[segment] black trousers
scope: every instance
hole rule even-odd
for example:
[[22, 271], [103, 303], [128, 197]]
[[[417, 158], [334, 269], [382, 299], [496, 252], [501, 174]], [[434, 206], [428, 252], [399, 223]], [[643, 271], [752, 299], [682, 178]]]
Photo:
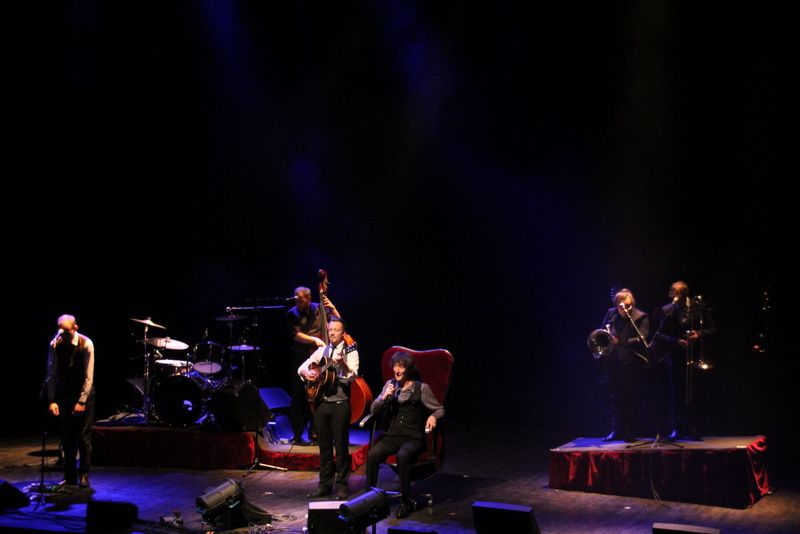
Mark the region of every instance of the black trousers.
[[[297, 440], [301, 438], [305, 427], [311, 416], [306, 396], [305, 383], [296, 375], [296, 369], [306, 360], [307, 355], [294, 353], [293, 356], [292, 368], [293, 376], [289, 379], [291, 380], [290, 391], [291, 400], [290, 417], [292, 426], [293, 438]], [[315, 434], [313, 423], [309, 429], [309, 439], [313, 439]]]
[[641, 398], [639, 394], [639, 372], [642, 364], [636, 355], [631, 351], [618, 347], [604, 358], [605, 369], [611, 407], [611, 414], [612, 430], [624, 435], [633, 436], [634, 428], [636, 422], [637, 404], [641, 402]]
[[418, 457], [425, 449], [424, 439], [412, 439], [401, 436], [384, 436], [369, 450], [366, 475], [367, 487], [372, 487], [377, 485], [380, 464], [389, 456], [393, 454], [397, 454], [398, 474], [400, 479], [401, 495], [406, 498], [410, 497], [411, 467]]
[[[64, 454], [64, 468], [65, 480], [74, 481], [79, 474], [89, 473], [91, 462], [91, 435], [94, 418], [95, 403], [93, 399], [86, 402], [84, 413], [77, 415], [72, 415], [73, 404], [59, 403], [60, 414], [59, 421], [61, 432], [62, 446]], [[76, 460], [79, 455], [79, 465], [76, 466]]]
[[[335, 484], [347, 487], [350, 472], [349, 435], [350, 405], [348, 401], [323, 402], [316, 409], [314, 415], [314, 423], [318, 438], [321, 465], [319, 485], [321, 489], [330, 490]], [[334, 447], [336, 456], [334, 465]]]

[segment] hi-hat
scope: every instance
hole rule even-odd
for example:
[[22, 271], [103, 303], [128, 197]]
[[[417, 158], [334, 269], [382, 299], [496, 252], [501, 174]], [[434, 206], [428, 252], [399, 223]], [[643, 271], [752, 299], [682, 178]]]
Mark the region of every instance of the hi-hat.
[[170, 350], [185, 350], [190, 346], [186, 343], [173, 339], [166, 337], [152, 337], [146, 339], [147, 344], [159, 348]]
[[258, 348], [260, 347], [243, 344], [239, 345], [237, 345], [229, 346], [228, 349], [235, 352], [244, 351], [255, 351], [260, 349]]
[[130, 320], [143, 324], [154, 327], [162, 329], [166, 329], [166, 327], [155, 323], [148, 318], [146, 319], [142, 319], [130, 318]]
[[218, 321], [231, 322], [246, 319], [246, 316], [233, 314], [227, 314], [229, 315], [219, 316], [214, 319]]

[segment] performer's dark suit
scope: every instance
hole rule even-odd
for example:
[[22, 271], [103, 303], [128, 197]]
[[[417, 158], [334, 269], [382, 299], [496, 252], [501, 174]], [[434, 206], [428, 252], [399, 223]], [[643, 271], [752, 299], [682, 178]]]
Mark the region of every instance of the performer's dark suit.
[[[612, 433], [616, 439], [630, 441], [634, 439], [633, 429], [637, 411], [636, 407], [641, 400], [638, 394], [640, 387], [638, 377], [645, 363], [645, 347], [628, 318], [620, 314], [615, 306], [609, 309], [602, 323], [603, 327], [608, 326], [610, 333], [618, 339], [618, 343], [610, 353], [603, 358], [604, 373], [609, 391], [611, 410]], [[633, 306], [629, 312], [633, 321], [644, 339], [648, 338], [650, 330], [650, 323], [648, 315]]]

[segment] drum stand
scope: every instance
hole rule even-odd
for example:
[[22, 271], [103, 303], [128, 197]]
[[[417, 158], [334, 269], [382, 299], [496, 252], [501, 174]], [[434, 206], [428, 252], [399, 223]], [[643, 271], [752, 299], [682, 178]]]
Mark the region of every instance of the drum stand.
[[143, 417], [145, 425], [151, 421], [151, 411], [152, 407], [150, 395], [150, 354], [148, 348], [148, 335], [149, 327], [152, 326], [165, 330], [167, 328], [151, 321], [150, 316], [144, 319], [129, 318], [133, 321], [143, 325], [143, 334], [142, 341], [144, 354], [143, 383]]
[[151, 409], [150, 386], [150, 379], [149, 375], [150, 367], [150, 355], [147, 342], [147, 337], [149, 325], [145, 324], [143, 326], [143, 336], [142, 340], [144, 353], [143, 356], [144, 361], [143, 376], [143, 415], [145, 424], [151, 422]]

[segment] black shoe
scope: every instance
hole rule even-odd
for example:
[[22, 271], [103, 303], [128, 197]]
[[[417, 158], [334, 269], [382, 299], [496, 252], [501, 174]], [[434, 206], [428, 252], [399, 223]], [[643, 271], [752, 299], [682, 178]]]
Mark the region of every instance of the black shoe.
[[399, 507], [395, 516], [399, 519], [405, 518], [417, 510], [417, 504], [415, 500], [411, 499], [406, 499], [402, 499]]
[[60, 486], [73, 486], [78, 485], [78, 481], [77, 478], [71, 477], [65, 477], [65, 478], [61, 480], [58, 484]]
[[674, 429], [669, 435], [667, 438], [668, 441], [676, 441], [680, 439], [681, 437], [680, 432], [676, 429]]
[[348, 496], [348, 487], [346, 486], [340, 485], [337, 489], [336, 494], [336, 498], [339, 500], [347, 500]]
[[305, 446], [310, 446], [311, 444], [312, 443], [302, 438], [293, 438], [290, 443], [294, 445]]
[[607, 436], [601, 439], [601, 440], [605, 442], [614, 441], [618, 439], [616, 431], [611, 431]]
[[319, 487], [315, 493], [306, 494], [308, 499], [313, 499], [327, 497], [331, 495], [331, 490], [325, 488]]
[[84, 473], [79, 476], [78, 486], [82, 488], [88, 488], [90, 485], [88, 473]]
[[629, 434], [623, 434], [623, 435], [619, 437], [619, 439], [627, 443], [631, 443], [636, 441], [636, 439], [633, 435]]

